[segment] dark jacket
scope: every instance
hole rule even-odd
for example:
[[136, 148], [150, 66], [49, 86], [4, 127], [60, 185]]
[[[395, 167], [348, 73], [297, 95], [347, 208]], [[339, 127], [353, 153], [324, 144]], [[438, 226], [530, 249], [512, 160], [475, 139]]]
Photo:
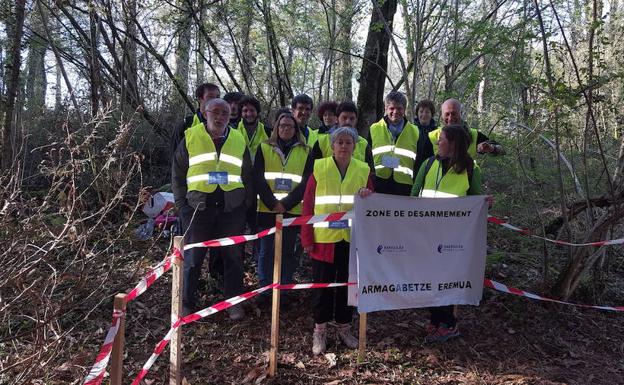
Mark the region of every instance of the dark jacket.
[[187, 115], [184, 120], [177, 125], [174, 129], [171, 136], [170, 147], [170, 151], [172, 160], [180, 143], [184, 138], [184, 133], [187, 129], [191, 127], [193, 121], [195, 116], [199, 116], [198, 117], [201, 123], [205, 122], [205, 120], [198, 108], [195, 113], [196, 114]]
[[[241, 170], [241, 178], [245, 188], [226, 192], [218, 187], [213, 193], [206, 193], [198, 191], [187, 191], [186, 177], [189, 166], [189, 155], [186, 146], [185, 139], [183, 138], [174, 154], [172, 168], [172, 189], [174, 196], [176, 207], [179, 209], [188, 205], [195, 209], [200, 210], [215, 208], [219, 208], [226, 212], [231, 212], [243, 205], [250, 208], [253, 203], [254, 195], [253, 182], [251, 161], [249, 153], [247, 149], [245, 150]], [[222, 146], [230, 132], [229, 126], [226, 130], [226, 138], [221, 142], [215, 143], [217, 153], [220, 154]]]
[[428, 134], [433, 131], [437, 128], [437, 122], [433, 119], [431, 119], [428, 125], [424, 125], [419, 122], [418, 118], [415, 118], [414, 124], [415, 123], [419, 130], [419, 139], [417, 145], [417, 155], [414, 168], [415, 170], [419, 170], [422, 163], [431, 156], [433, 156], [433, 148], [429, 139]]

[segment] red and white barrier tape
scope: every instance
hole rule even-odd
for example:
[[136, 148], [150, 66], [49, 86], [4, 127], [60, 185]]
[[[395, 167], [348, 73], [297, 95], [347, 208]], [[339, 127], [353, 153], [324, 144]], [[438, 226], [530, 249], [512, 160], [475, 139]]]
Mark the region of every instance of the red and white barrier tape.
[[[531, 233], [530, 230], [518, 227], [509, 223], [505, 220], [494, 216], [488, 215], [488, 222], [500, 225], [506, 228], [534, 238], [542, 239], [552, 243], [577, 247], [588, 246], [598, 247], [612, 245], [624, 244], [624, 238], [586, 243], [575, 243], [547, 238]], [[187, 250], [199, 247], [218, 247], [234, 245], [261, 238], [275, 233], [277, 228], [273, 227], [252, 235], [240, 235], [211, 240], [185, 245], [183, 250]], [[353, 218], [352, 212], [338, 212], [327, 214], [302, 216], [291, 218], [287, 218], [283, 220], [283, 227], [298, 226], [323, 222], [329, 222]]]
[[199, 247], [217, 247], [228, 246], [245, 242], [261, 238], [275, 233], [276, 229], [277, 228], [273, 227], [262, 231], [256, 234], [250, 235], [240, 235], [229, 237], [227, 237], [211, 240], [190, 244], [184, 245], [184, 251], [191, 249]]
[[357, 285], [357, 283], [349, 282], [351, 283], [315, 283], [293, 284], [280, 284], [278, 288], [281, 290], [292, 290], [313, 289], [328, 288], [335, 287], [350, 286]]
[[313, 215], [303, 216], [283, 219], [283, 227], [294, 226], [298, 226], [317, 223], [324, 222], [329, 222], [336, 221], [344, 219], [353, 219], [353, 215], [352, 212], [336, 212], [336, 213]]
[[557, 240], [552, 239], [533, 234], [530, 230], [513, 225], [507, 222], [506, 220], [489, 215], [488, 216], [488, 222], [500, 225], [506, 228], [520, 233], [527, 236], [544, 240], [555, 244], [579, 247], [587, 246], [598, 247], [612, 245], [624, 244], [624, 238], [617, 239], [611, 240], [600, 241], [585, 243], [573, 243], [565, 241]]
[[112, 324], [107, 333], [103, 344], [90, 371], [84, 379], [83, 385], [98, 385], [102, 382], [108, 362], [110, 358], [114, 341], [119, 329], [120, 323], [120, 317], [124, 315], [116, 309], [113, 313], [113, 319]]
[[530, 298], [536, 300], [559, 303], [560, 304], [575, 306], [579, 307], [613, 311], [622, 312], [624, 311], [624, 306], [615, 307], [611, 306], [607, 306], [589, 305], [572, 303], [549, 298], [545, 297], [519, 289], [512, 287], [506, 285], [486, 278], [484, 281], [484, 286], [498, 291], [523, 297]]
[[[255, 234], [249, 235], [240, 235], [199, 242], [185, 245], [183, 250], [187, 250], [199, 247], [218, 247], [234, 245], [261, 238], [275, 233], [276, 229], [275, 226]], [[282, 227], [297, 226], [322, 222], [336, 221], [353, 217], [352, 216], [351, 212], [337, 212], [337, 213], [303, 216], [284, 219], [282, 223]]]
[[208, 316], [224, 310], [254, 297], [263, 292], [279, 285], [276, 284], [271, 284], [264, 287], [239, 295], [218, 303], [202, 310], [179, 319], [175, 322], [173, 324], [168, 332], [165, 336], [156, 346], [153, 353], [134, 379], [131, 385], [138, 385], [147, 374], [149, 370], [156, 360], [162, 353], [172, 337], [174, 332], [182, 325], [191, 323]]
[[[95, 362], [90, 371], [85, 378], [83, 385], [99, 385], [103, 378], [112, 350], [113, 343], [119, 329], [121, 313], [115, 310], [113, 313], [113, 318], [112, 325], [107, 334], [104, 343], [96, 357]], [[129, 291], [125, 298], [126, 303], [130, 302], [143, 293], [159, 278], [166, 272], [171, 269], [174, 258], [182, 258], [182, 254], [179, 249], [174, 249], [173, 253], [167, 257], [157, 265], [146, 275], [142, 279], [133, 289]]]
[[166, 272], [170, 270], [172, 266], [173, 262], [175, 258], [182, 258], [182, 254], [179, 249], [176, 248], [171, 255], [168, 256], [151, 270], [148, 274], [144, 276], [138, 284], [133, 289], [128, 292], [125, 299], [126, 303], [131, 301], [143, 293], [159, 278]]

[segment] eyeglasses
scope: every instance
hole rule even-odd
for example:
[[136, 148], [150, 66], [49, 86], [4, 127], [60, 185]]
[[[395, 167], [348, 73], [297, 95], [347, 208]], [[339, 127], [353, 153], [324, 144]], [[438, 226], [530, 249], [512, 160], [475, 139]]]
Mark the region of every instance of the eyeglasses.
[[224, 116], [222, 117], [229, 116], [230, 116], [230, 113], [226, 111], [212, 110], [207, 110], [207, 112], [211, 112], [209, 113], [219, 116]]

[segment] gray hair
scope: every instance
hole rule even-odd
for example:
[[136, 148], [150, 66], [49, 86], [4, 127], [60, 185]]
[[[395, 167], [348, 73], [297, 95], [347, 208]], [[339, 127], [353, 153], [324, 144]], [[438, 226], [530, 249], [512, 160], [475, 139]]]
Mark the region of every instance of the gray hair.
[[217, 105], [221, 105], [225, 107], [227, 107], [228, 111], [230, 110], [230, 106], [228, 102], [223, 99], [219, 98], [215, 98], [204, 101], [202, 106], [201, 107], [200, 111], [203, 113], [209, 109], [210, 108], [212, 108]]
[[395, 103], [400, 105], [404, 108], [408, 107], [407, 106], [407, 100], [406, 96], [402, 93], [397, 91], [390, 91], [392, 92], [388, 93], [384, 100], [384, 102], [386, 105], [391, 103]]
[[346, 127], [340, 127], [332, 131], [330, 135], [330, 140], [332, 145], [336, 140], [337, 140], [339, 136], [350, 136], [353, 140], [354, 144], [358, 142], [358, 136], [357, 132], [355, 128], [344, 126]]

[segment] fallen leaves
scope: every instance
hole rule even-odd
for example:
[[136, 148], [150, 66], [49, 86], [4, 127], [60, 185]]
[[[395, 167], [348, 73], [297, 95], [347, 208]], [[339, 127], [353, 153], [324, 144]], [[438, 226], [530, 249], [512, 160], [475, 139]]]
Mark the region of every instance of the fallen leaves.
[[334, 353], [326, 353], [324, 356], [327, 361], [327, 364], [329, 368], [336, 366], [337, 362], [336, 354]]
[[251, 383], [258, 384], [264, 380], [267, 377], [268, 373], [267, 368], [264, 366], [259, 366], [261, 367], [256, 367], [249, 371], [246, 375], [241, 382], [243, 384], [247, 384]]

